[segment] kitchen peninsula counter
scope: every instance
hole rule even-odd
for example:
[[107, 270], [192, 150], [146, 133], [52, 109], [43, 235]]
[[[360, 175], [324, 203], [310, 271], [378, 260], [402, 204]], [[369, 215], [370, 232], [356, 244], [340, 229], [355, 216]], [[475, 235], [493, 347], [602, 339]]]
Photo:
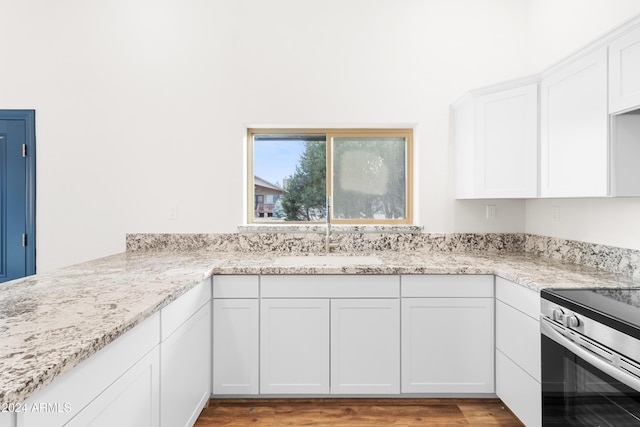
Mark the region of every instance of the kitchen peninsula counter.
[[617, 288], [640, 287], [640, 280], [582, 266], [549, 259], [528, 253], [488, 252], [445, 252], [417, 251], [358, 253], [339, 253], [327, 255], [296, 253], [255, 253], [198, 251], [180, 252], [153, 252], [149, 251], [118, 254], [14, 281], [0, 285], [0, 403], [19, 403], [153, 314], [211, 275], [338, 274], [452, 274], [495, 275], [536, 291], [549, 287], [604, 287]]

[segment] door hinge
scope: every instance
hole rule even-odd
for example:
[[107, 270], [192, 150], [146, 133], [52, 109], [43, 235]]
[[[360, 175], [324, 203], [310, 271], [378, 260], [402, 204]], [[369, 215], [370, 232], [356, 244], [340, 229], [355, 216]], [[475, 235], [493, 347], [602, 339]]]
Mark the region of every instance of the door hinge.
[[26, 144], [22, 144], [22, 157], [25, 158], [27, 157], [27, 148]]
[[25, 247], [27, 246], [27, 235], [28, 234], [24, 233], [22, 235], [22, 246]]

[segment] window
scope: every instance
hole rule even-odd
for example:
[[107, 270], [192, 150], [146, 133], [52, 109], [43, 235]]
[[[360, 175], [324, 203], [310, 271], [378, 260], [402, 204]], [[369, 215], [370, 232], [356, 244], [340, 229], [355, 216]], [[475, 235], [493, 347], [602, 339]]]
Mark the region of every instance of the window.
[[328, 199], [331, 223], [360, 224], [410, 224], [412, 220], [412, 129], [312, 129], [248, 129], [249, 157], [249, 199], [255, 202], [249, 204], [248, 223], [317, 223], [326, 221]]

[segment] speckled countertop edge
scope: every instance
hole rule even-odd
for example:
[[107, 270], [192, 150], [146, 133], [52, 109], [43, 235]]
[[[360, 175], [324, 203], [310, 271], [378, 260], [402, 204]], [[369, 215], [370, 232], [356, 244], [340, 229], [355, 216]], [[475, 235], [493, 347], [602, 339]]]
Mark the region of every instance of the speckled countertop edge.
[[151, 252], [123, 253], [0, 285], [0, 402], [19, 403], [150, 316], [211, 275], [226, 274], [443, 274], [480, 274], [495, 275], [536, 291], [551, 287], [612, 287], [617, 288], [640, 287], [640, 282], [629, 277], [524, 253], [384, 251], [371, 254], [338, 254], [330, 256], [277, 254], [190, 252], [181, 253]]

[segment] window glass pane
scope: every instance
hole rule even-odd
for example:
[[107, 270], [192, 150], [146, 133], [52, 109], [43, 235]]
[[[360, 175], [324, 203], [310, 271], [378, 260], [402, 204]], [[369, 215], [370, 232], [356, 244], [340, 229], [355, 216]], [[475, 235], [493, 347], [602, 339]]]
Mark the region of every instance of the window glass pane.
[[[326, 135], [258, 134], [253, 137], [254, 200], [254, 222], [282, 222], [286, 221], [305, 222], [325, 221], [326, 215]], [[257, 201], [259, 196], [263, 196], [262, 202]]]
[[333, 217], [338, 219], [362, 220], [367, 219], [376, 220], [405, 219], [407, 214], [406, 187], [406, 137], [333, 137], [332, 142], [332, 179]]

